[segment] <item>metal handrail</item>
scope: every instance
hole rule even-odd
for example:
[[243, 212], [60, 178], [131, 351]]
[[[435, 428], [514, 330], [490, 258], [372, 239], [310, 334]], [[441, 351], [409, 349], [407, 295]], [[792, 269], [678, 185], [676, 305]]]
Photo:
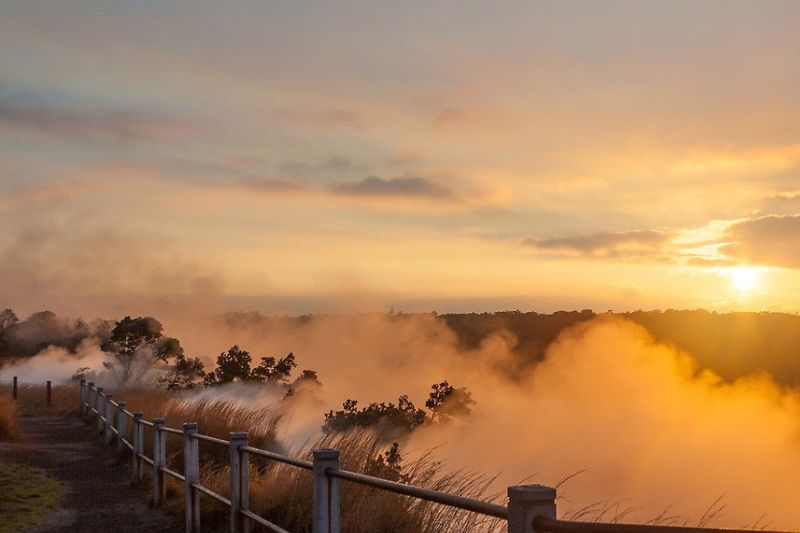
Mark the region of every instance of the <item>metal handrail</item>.
[[[709, 528], [678, 526], [650, 525], [642, 524], [624, 524], [610, 523], [588, 522], [561, 520], [539, 515], [534, 518], [533, 522], [535, 530], [553, 533], [713, 533], [717, 532], [732, 533], [754, 533], [751, 530]], [[778, 531], [767, 531], [757, 530], [761, 533], [786, 533]]]
[[140, 418], [139, 423], [145, 426], [152, 427], [154, 427], [154, 424], [151, 422]]
[[159, 431], [163, 431], [164, 433], [176, 435], [180, 436], [184, 436], [182, 431], [164, 426], [159, 429]]
[[182, 481], [185, 481], [185, 476], [184, 476], [176, 471], [172, 470], [167, 467], [163, 466], [159, 466], [159, 471], [164, 472], [164, 473]]
[[209, 496], [226, 505], [230, 507], [232, 502], [230, 500], [198, 483], [192, 483], [191, 487]]
[[214, 437], [209, 436], [200, 434], [194, 434], [190, 437], [197, 440], [204, 441], [225, 446], [230, 446], [230, 441], [225, 440]]
[[430, 489], [414, 486], [345, 470], [328, 468], [325, 473], [329, 476], [360, 484], [371, 486], [376, 488], [454, 507], [502, 519], [508, 519], [508, 510], [506, 506], [468, 498]]
[[259, 456], [308, 470], [313, 470], [313, 462], [296, 458], [285, 456], [272, 452], [248, 446], [243, 446], [239, 448], [239, 450], [246, 453]]
[[248, 518], [259, 524], [264, 526], [272, 531], [276, 533], [289, 533], [288, 531], [283, 529], [275, 524], [250, 511], [246, 510], [240, 510], [239, 513]]

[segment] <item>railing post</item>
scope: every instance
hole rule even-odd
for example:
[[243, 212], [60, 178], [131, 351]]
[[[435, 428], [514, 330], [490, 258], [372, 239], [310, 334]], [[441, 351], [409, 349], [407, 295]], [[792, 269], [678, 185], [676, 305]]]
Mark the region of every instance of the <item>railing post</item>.
[[127, 428], [127, 417], [124, 411], [126, 410], [127, 405], [125, 401], [118, 401], [117, 424], [117, 449], [118, 453], [122, 452], [124, 448], [124, 444], [123, 440], [126, 436]]
[[79, 408], [79, 414], [84, 416], [85, 412], [85, 408], [84, 401], [85, 403], [86, 384], [86, 380], [81, 378], [79, 386], [79, 397], [80, 401]]
[[96, 388], [97, 393], [96, 410], [98, 418], [97, 419], [97, 433], [103, 433], [104, 413], [104, 407], [103, 403], [104, 397], [103, 391], [105, 390], [101, 387]]
[[15, 402], [17, 400], [18, 386], [18, 380], [17, 376], [13, 376], [12, 397], [12, 398]]
[[249, 458], [247, 453], [241, 452], [240, 447], [248, 445], [248, 432], [231, 432], [230, 437], [230, 489], [231, 511], [230, 519], [231, 533], [249, 533], [250, 525], [249, 519], [241, 514], [240, 510], [249, 510]]
[[91, 413], [91, 410], [93, 406], [93, 401], [94, 383], [90, 381], [87, 385], [87, 391], [86, 396], [87, 398], [86, 413], [88, 417]]
[[183, 423], [184, 467], [184, 474], [185, 478], [184, 487], [185, 521], [186, 519], [186, 533], [199, 533], [200, 529], [200, 495], [191, 485], [199, 482], [199, 444], [197, 439], [191, 437], [198, 432], [196, 423]]
[[133, 415], [132, 440], [133, 449], [132, 460], [132, 483], [134, 484], [142, 479], [142, 469], [140, 465], [139, 453], [143, 453], [143, 447], [142, 424], [140, 423], [143, 417], [143, 412], [135, 412]]
[[52, 383], [49, 379], [46, 383], [46, 407], [51, 407], [51, 389]]
[[313, 533], [339, 533], [339, 484], [338, 479], [327, 476], [326, 469], [339, 469], [339, 451], [334, 449], [319, 449], [313, 451]]
[[165, 435], [161, 430], [165, 423], [165, 418], [153, 418], [153, 425], [153, 505], [158, 506], [163, 500], [166, 494], [165, 479], [164, 473], [160, 471], [160, 467], [164, 465], [165, 450], [163, 449], [165, 444]]
[[113, 433], [112, 429], [114, 426], [114, 414], [113, 410], [114, 406], [111, 402], [114, 396], [110, 393], [106, 393], [106, 397], [105, 422], [105, 430], [104, 439], [106, 444], [110, 445], [113, 437]]
[[556, 489], [540, 485], [508, 486], [509, 503], [508, 508], [508, 533], [538, 533], [533, 524], [534, 518], [538, 515], [556, 519]]

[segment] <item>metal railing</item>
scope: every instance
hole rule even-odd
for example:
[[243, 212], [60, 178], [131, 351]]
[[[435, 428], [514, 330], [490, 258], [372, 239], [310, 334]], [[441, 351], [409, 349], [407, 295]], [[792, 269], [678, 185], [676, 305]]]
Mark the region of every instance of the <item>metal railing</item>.
[[[99, 386], [80, 380], [80, 414], [86, 417], [96, 416], [96, 428], [109, 445], [116, 441], [117, 450], [131, 449], [131, 480], [133, 484], [143, 480], [146, 469], [152, 469], [153, 505], [159, 506], [166, 497], [166, 475], [183, 483], [185, 525], [187, 533], [200, 532], [201, 514], [201, 495], [211, 498], [229, 507], [230, 532], [235, 533], [249, 532], [254, 523], [274, 532], [287, 533], [284, 529], [251, 511], [249, 507], [249, 457], [253, 455], [312, 472], [313, 533], [340, 533], [340, 480], [444, 505], [507, 521], [508, 533], [744, 533], [749, 530], [737, 530], [569, 521], [556, 519], [556, 489], [540, 485], [508, 486], [508, 504], [504, 505], [482, 501], [345, 470], [339, 469], [339, 451], [334, 449], [318, 449], [313, 451], [313, 461], [288, 456], [248, 446], [248, 432], [231, 432], [228, 440], [200, 434], [196, 423], [184, 423], [181, 430], [165, 426], [164, 417], [146, 421], [141, 412], [130, 412], [124, 401], [116, 401]], [[225, 497], [200, 483], [199, 442], [229, 448], [229, 497]], [[181, 436], [183, 440], [183, 474], [168, 468], [166, 457], [166, 439], [168, 435]], [[145, 453], [145, 427], [152, 430], [151, 458]], [[127, 436], [130, 421], [131, 437]]]

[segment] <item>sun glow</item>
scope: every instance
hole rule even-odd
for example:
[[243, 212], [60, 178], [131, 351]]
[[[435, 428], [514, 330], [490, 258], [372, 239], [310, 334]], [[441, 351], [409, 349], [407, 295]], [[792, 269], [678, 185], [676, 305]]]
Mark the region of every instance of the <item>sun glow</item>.
[[729, 270], [727, 273], [734, 288], [744, 294], [753, 292], [759, 285], [759, 272], [757, 269], [750, 267], [738, 267]]

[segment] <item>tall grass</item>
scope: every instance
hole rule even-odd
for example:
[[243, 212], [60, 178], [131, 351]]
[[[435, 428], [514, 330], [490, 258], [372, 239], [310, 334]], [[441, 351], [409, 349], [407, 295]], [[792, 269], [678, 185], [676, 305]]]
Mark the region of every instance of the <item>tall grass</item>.
[[0, 391], [2, 394], [0, 401], [0, 441], [5, 441], [18, 440], [18, 435], [16, 425], [16, 410], [9, 393], [8, 398], [5, 394], [6, 391]]
[[[340, 450], [342, 468], [381, 477], [390, 477], [397, 473], [375, 459], [387, 448], [374, 432], [361, 431], [335, 436], [325, 436], [294, 449], [287, 449], [279, 442], [277, 432], [282, 415], [268, 408], [251, 409], [225, 400], [188, 401], [181, 395], [154, 390], [127, 390], [116, 392], [115, 397], [126, 400], [129, 411], [142, 411], [147, 419], [163, 415], [169, 427], [180, 428], [183, 422], [197, 422], [200, 433], [226, 439], [232, 431], [247, 430], [251, 446], [310, 460], [312, 449], [335, 448]], [[503, 522], [472, 513], [347, 482], [341, 481], [341, 517], [343, 530], [356, 533], [489, 531], [500, 530]], [[250, 507], [252, 511], [291, 531], [311, 531], [312, 489], [311, 472], [288, 465], [253, 456], [250, 463]], [[449, 471], [429, 453], [421, 453], [402, 461], [401, 472], [405, 482], [454, 494], [490, 501], [500, 501], [500, 495], [491, 493], [492, 478], [461, 470]], [[229, 449], [225, 447], [200, 441], [201, 483], [224, 496], [229, 496]], [[210, 499], [203, 498], [203, 526], [217, 531], [227, 525], [227, 509]], [[167, 459], [170, 468], [179, 472], [183, 470], [182, 440], [179, 436], [167, 435]], [[167, 502], [167, 510], [183, 513], [182, 499], [175, 498]], [[183, 487], [170, 480], [167, 494], [182, 495]], [[152, 439], [149, 428], [144, 439], [148, 454]]]

